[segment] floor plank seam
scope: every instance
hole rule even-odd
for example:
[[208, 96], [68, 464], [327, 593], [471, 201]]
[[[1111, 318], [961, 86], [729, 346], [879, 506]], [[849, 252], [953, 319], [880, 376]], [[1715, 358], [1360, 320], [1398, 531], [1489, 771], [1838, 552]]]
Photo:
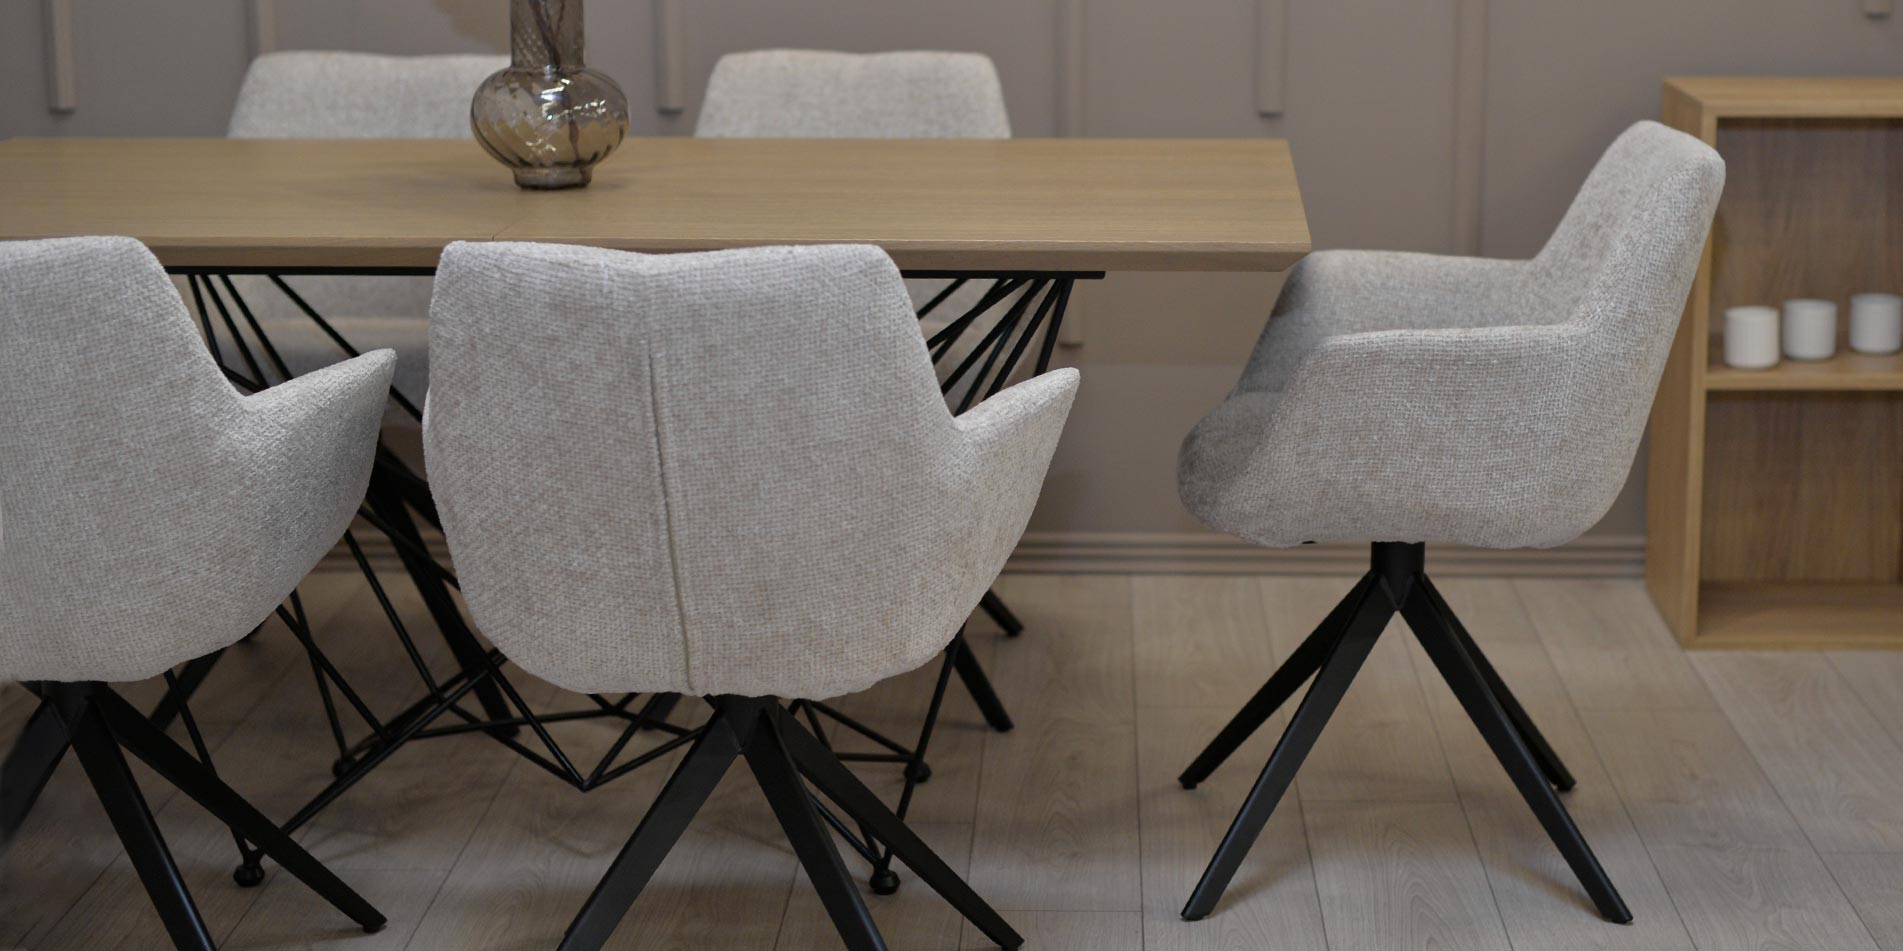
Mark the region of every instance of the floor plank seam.
[[[1496, 874], [1487, 862], [1467, 804], [1467, 797], [1462, 791], [1453, 763], [1447, 752], [1448, 742], [1443, 732], [1441, 718], [1434, 713], [1434, 705], [1429, 696], [1427, 675], [1420, 668], [1421, 656], [1411, 643], [1406, 653], [1415, 688], [1427, 717], [1449, 784], [1453, 791], [1455, 803], [1458, 807], [1484, 881], [1487, 885], [1490, 902], [1501, 933], [1509, 948], [1513, 948], [1513, 940], [1494, 880]], [[1403, 631], [1413, 637], [1413, 630], [1403, 623]]]
[[1849, 899], [1849, 892], [1838, 879], [1837, 872], [1830, 863], [1819, 859], [1832, 884], [1845, 898], [1855, 916], [1870, 938], [1872, 947], [1883, 948], [1883, 943], [1878, 939], [1876, 931], [1865, 916], [1863, 909], [1854, 901]]
[[405, 951], [409, 951], [421, 933], [442, 896], [444, 890], [453, 879], [476, 835], [483, 829], [510, 782], [526, 761], [519, 758], [512, 758], [502, 774], [481, 814], [469, 829], [457, 851], [456, 857], [450, 862], [429, 901], [424, 907], [404, 944]]
[[1522, 590], [1518, 579], [1509, 582], [1509, 588], [1550, 667], [1561, 685], [1565, 700], [1581, 727], [1580, 732], [1594, 761], [1598, 763], [1624, 818], [1631, 829], [1679, 923], [1680, 928], [1694, 948], [1698, 948], [1698, 941], [1652, 850], [1651, 844], [1642, 833], [1624, 794], [1612, 777], [1612, 772], [1591, 730], [1584, 728], [1585, 718], [1565, 671], [1561, 666]]
[[1855, 680], [1846, 676], [1839, 662], [1851, 652], [1823, 652], [1826, 666], [1847, 686], [1849, 695], [1852, 699], [1899, 751], [1903, 753], [1903, 736], [1899, 736], [1879, 713], [1873, 701], [1866, 696]]
[[[1145, 844], [1142, 801], [1144, 781], [1142, 770], [1141, 745], [1142, 717], [1133, 715], [1130, 736], [1133, 790], [1132, 802], [1136, 803], [1135, 816], [1136, 841], [1139, 870], [1136, 880], [1138, 893], [1137, 907], [1139, 916], [1138, 947], [1144, 951], [1149, 947], [1148, 929], [1144, 925], [1141, 918], [1147, 911], [1147, 888], [1141, 865]], [[1130, 659], [1129, 686], [1132, 711], [1138, 710], [1141, 696], [1138, 671], [1139, 649], [1136, 618], [1136, 585], [1134, 581], [1126, 586], [1128, 614], [1132, 620], [1128, 630], [1129, 642], [1128, 647]]]
[[[1717, 706], [1723, 721], [1733, 737], [1747, 752], [1763, 781], [1801, 834], [1810, 852], [1822, 862], [1822, 851], [1812, 833], [1799, 818], [1799, 814], [1777, 783], [1759, 751], [1739, 729], [1731, 711], [1726, 705], [1720, 693], [1713, 688], [1709, 678], [1700, 664], [1694, 659], [1690, 662], [1694, 673]], [[1839, 892], [1848, 903], [1848, 895], [1839, 888]]]

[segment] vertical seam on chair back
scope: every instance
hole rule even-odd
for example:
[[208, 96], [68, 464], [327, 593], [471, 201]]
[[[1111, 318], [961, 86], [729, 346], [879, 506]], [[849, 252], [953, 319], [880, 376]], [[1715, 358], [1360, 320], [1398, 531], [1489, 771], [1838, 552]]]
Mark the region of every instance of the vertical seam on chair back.
[[672, 584], [683, 651], [683, 677], [690, 689], [694, 689], [693, 659], [686, 612], [679, 557], [672, 511], [672, 500], [669, 485], [666, 446], [666, 434], [660, 404], [660, 388], [658, 378], [662, 370], [654, 350], [650, 349], [647, 356], [648, 364], [649, 406], [653, 424], [657, 471], [660, 481], [659, 492]]

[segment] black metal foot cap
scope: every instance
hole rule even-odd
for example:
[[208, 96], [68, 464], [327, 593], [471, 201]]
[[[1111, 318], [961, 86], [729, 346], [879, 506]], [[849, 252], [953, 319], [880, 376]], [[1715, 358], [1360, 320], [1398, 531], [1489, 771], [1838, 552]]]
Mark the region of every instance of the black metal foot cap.
[[1191, 781], [1183, 780], [1179, 779], [1179, 783], [1184, 790], [1193, 790], [1197, 788], [1198, 783]]
[[259, 863], [247, 862], [237, 866], [232, 873], [233, 880], [238, 886], [246, 888], [258, 887], [264, 880], [264, 871]]
[[928, 781], [932, 775], [932, 771], [928, 763], [922, 761], [906, 765], [907, 777], [916, 784], [922, 784]]
[[379, 933], [385, 929], [387, 922], [380, 921], [372, 925], [367, 925], [362, 928], [365, 934], [375, 934]]
[[869, 884], [873, 892], [878, 895], [887, 896], [894, 894], [899, 890], [900, 880], [895, 872], [888, 868], [876, 870], [869, 880]]

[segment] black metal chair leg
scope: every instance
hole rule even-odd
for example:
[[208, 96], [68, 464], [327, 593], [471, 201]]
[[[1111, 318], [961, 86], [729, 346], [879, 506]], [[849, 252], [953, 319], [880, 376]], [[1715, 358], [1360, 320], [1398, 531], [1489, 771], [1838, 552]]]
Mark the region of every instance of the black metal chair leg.
[[[661, 724], [666, 723], [681, 699], [680, 695], [671, 693], [652, 696], [645, 708], [643, 714], [650, 724]], [[655, 725], [648, 728], [655, 729]]]
[[993, 590], [987, 589], [981, 600], [980, 606], [999, 626], [1008, 637], [1018, 637], [1024, 630], [1023, 624]]
[[1006, 950], [1020, 947], [1023, 938], [952, 869], [876, 797], [829, 750], [787, 714], [778, 713], [779, 734], [800, 769], [817, 789], [868, 830], [924, 881], [991, 940]]
[[1433, 607], [1447, 627], [1451, 629], [1509, 719], [1518, 731], [1549, 782], [1560, 791], [1569, 791], [1577, 785], [1575, 779], [1487, 659], [1457, 616], [1428, 578], [1424, 574], [1420, 582]]
[[817, 814], [781, 736], [783, 715], [777, 704], [770, 703], [753, 714], [762, 718], [745, 750], [745, 758], [848, 951], [886, 951], [886, 945], [840, 855], [829, 830]]
[[70, 746], [67, 733], [51, 700], [42, 700], [0, 767], [0, 855], [4, 854]]
[[1260, 834], [1325, 725], [1394, 613], [1392, 601], [1384, 585], [1365, 585], [1362, 598], [1345, 630], [1333, 645], [1270, 758], [1215, 853], [1182, 912], [1185, 920], [1199, 920], [1212, 912], [1241, 863]]
[[182, 951], [214, 951], [215, 945], [113, 734], [89, 699], [85, 686], [61, 686], [61, 711], [74, 748], [131, 861], [176, 948]]
[[716, 713], [667, 783], [568, 929], [558, 951], [599, 951], [739, 754], [741, 744], [724, 712]]
[[150, 722], [134, 707], [107, 688], [99, 687], [92, 693], [92, 702], [115, 740], [218, 819], [371, 934], [381, 930], [387, 922], [383, 915], [270, 820]]
[[1402, 606], [1403, 615], [1419, 641], [1581, 883], [1604, 919], [1618, 923], [1630, 923], [1632, 916], [1529, 749], [1471, 657], [1461, 645], [1457, 632], [1442, 619], [1424, 585], [1415, 585]]
[[1014, 723], [994, 690], [982, 665], [967, 643], [963, 642], [961, 633], [960, 649], [955, 652], [954, 662], [956, 671], [989, 726], [999, 732], [1008, 732], [1013, 729]]
[[[176, 685], [169, 688], [148, 718], [155, 726], [162, 730], [168, 729], [179, 713], [182, 704], [188, 703], [221, 658], [224, 650], [220, 650], [188, 662], [176, 677]], [[258, 629], [254, 628], [251, 633], [255, 634]]]
[[1205, 780], [1284, 704], [1321, 665], [1364, 597], [1368, 587], [1375, 582], [1369, 573], [1350, 591], [1213, 739], [1177, 779], [1183, 788], [1192, 789]]

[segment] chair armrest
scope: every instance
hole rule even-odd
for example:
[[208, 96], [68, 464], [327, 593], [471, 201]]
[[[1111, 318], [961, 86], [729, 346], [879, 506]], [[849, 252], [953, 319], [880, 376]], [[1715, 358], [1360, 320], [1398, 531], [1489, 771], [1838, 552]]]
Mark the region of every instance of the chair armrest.
[[1323, 251], [1308, 256], [1291, 271], [1269, 321], [1255, 347], [1237, 391], [1280, 390], [1303, 360], [1325, 339], [1344, 334], [1407, 329], [1440, 329], [1546, 323], [1563, 318], [1564, 313], [1539, 299], [1529, 261], [1375, 251]]
[[284, 522], [273, 528], [277, 543], [316, 551], [312, 561], [335, 543], [362, 502], [395, 365], [394, 351], [378, 350], [332, 365], [243, 398], [241, 404], [249, 425], [245, 437], [261, 474], [260, 489], [275, 494], [279, 504], [271, 507]]
[[988, 585], [1021, 536], [1039, 496], [1048, 467], [1079, 385], [1080, 375], [1076, 369], [1062, 367], [1002, 390], [954, 420], [954, 426], [965, 439], [968, 483], [975, 510], [975, 561]]
[[1566, 446], [1587, 436], [1577, 430], [1586, 327], [1562, 324], [1453, 330], [1398, 330], [1333, 336], [1319, 344], [1295, 373], [1244, 483], [1291, 494], [1282, 510], [1298, 514], [1290, 531], [1306, 540], [1363, 539], [1401, 528], [1400, 540], [1450, 541], [1495, 547], [1560, 545], [1591, 525], [1611, 502], [1621, 479], [1605, 479], [1605, 468], [1630, 465], [1630, 457], [1578, 466]]

